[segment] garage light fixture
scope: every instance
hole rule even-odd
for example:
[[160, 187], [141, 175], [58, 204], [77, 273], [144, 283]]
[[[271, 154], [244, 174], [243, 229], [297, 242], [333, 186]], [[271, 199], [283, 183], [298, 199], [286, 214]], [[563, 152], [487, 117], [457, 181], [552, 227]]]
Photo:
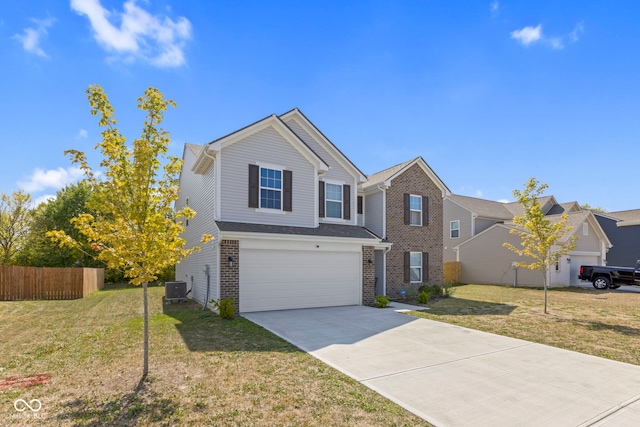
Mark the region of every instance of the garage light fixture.
[[232, 256], [229, 256], [228, 259], [228, 265], [229, 267], [233, 267], [233, 261], [234, 261]]

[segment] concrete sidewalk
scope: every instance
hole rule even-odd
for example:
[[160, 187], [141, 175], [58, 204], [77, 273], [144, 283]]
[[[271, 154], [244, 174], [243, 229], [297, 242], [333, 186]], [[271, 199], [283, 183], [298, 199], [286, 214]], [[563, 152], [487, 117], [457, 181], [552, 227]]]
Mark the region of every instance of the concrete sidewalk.
[[[592, 426], [631, 427], [640, 425], [640, 366], [632, 365], [482, 332], [401, 314], [392, 309], [378, 309], [360, 306], [339, 307], [252, 313], [242, 315], [437, 426], [572, 426], [581, 427]], [[409, 308], [395, 304], [396, 309]]]

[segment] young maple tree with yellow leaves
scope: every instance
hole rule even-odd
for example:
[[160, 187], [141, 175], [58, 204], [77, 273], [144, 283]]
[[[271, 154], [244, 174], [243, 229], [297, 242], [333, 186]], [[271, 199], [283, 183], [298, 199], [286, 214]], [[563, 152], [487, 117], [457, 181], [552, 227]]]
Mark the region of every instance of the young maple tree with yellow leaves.
[[[89, 186], [90, 194], [86, 206], [93, 214], [84, 213], [70, 220], [87, 239], [92, 248], [98, 250], [98, 258], [106, 263], [109, 268], [120, 269], [133, 285], [142, 285], [144, 302], [144, 359], [143, 378], [148, 374], [148, 307], [147, 284], [156, 280], [164, 269], [175, 264], [200, 248], [196, 247], [185, 249], [185, 240], [180, 236], [184, 230], [183, 220], [195, 217], [195, 211], [187, 207], [174, 212], [173, 204], [178, 197], [178, 176], [182, 163], [178, 157], [166, 155], [170, 140], [169, 133], [159, 127], [169, 106], [175, 107], [175, 101], [165, 99], [163, 93], [150, 86], [138, 100], [138, 108], [146, 112], [146, 116], [141, 137], [134, 140], [131, 149], [127, 146], [125, 137], [117, 130], [114, 110], [102, 88], [92, 84], [86, 91], [92, 114], [99, 117], [99, 125], [102, 129], [102, 140], [94, 147], [102, 152], [101, 173], [96, 174], [88, 163], [85, 153], [77, 150], [65, 151], [83, 171], [85, 176], [83, 184]], [[79, 244], [62, 231], [56, 230], [47, 234], [61, 245], [75, 246]], [[202, 243], [206, 243], [213, 238], [209, 235], [203, 235]]]

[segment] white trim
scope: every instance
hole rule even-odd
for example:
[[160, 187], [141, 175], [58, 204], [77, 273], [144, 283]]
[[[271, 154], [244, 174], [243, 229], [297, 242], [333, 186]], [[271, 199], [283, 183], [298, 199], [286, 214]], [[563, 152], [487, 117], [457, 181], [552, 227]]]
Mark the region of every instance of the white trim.
[[[214, 220], [218, 220], [221, 219], [221, 186], [222, 182], [221, 173], [221, 161], [223, 156], [220, 154], [217, 158], [217, 162], [214, 166]], [[205, 150], [207, 149], [205, 145]]]
[[296, 241], [307, 242], [315, 244], [332, 242], [341, 244], [350, 243], [367, 246], [382, 247], [390, 247], [391, 243], [382, 242], [374, 238], [369, 239], [365, 238], [338, 237], [332, 236], [298, 235], [289, 234], [269, 233], [243, 232], [235, 231], [220, 231], [220, 240], [235, 240], [248, 239], [274, 241]]
[[[422, 215], [423, 217], [423, 196], [419, 195], [411, 194], [409, 194], [409, 202], [410, 218], [409, 225], [414, 226], [422, 226], [423, 220]], [[420, 202], [420, 208], [419, 210], [415, 210], [411, 208], [411, 198], [413, 197], [418, 198]], [[414, 224], [412, 221], [412, 213], [414, 212], [418, 212], [419, 214], [419, 225], [418, 223]]]

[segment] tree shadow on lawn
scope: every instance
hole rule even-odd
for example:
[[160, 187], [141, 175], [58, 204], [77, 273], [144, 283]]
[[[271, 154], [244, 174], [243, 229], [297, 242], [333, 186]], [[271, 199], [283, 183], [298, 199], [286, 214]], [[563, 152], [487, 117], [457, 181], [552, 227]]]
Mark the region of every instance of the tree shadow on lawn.
[[514, 311], [518, 307], [513, 305], [484, 301], [471, 300], [453, 297], [440, 300], [434, 304], [428, 306], [429, 310], [424, 310], [425, 313], [437, 315], [458, 315], [462, 316], [467, 315], [508, 315]]
[[79, 398], [62, 404], [62, 412], [56, 418], [61, 421], [73, 421], [76, 426], [100, 427], [106, 425], [121, 426], [134, 426], [143, 421], [149, 421], [153, 423], [160, 423], [176, 417], [180, 412], [180, 405], [169, 398], [159, 398], [157, 393], [150, 391], [146, 385], [146, 380], [144, 376], [133, 391], [119, 398], [115, 398], [104, 403], [96, 403], [84, 398]]
[[183, 303], [169, 304], [163, 301], [163, 313], [177, 321], [174, 326], [179, 333], [190, 351], [206, 352], [227, 351], [241, 351], [300, 352], [298, 348], [261, 327], [248, 320], [238, 316], [233, 319], [222, 319], [216, 314], [208, 310], [202, 311], [202, 306], [194, 301], [187, 298]]

